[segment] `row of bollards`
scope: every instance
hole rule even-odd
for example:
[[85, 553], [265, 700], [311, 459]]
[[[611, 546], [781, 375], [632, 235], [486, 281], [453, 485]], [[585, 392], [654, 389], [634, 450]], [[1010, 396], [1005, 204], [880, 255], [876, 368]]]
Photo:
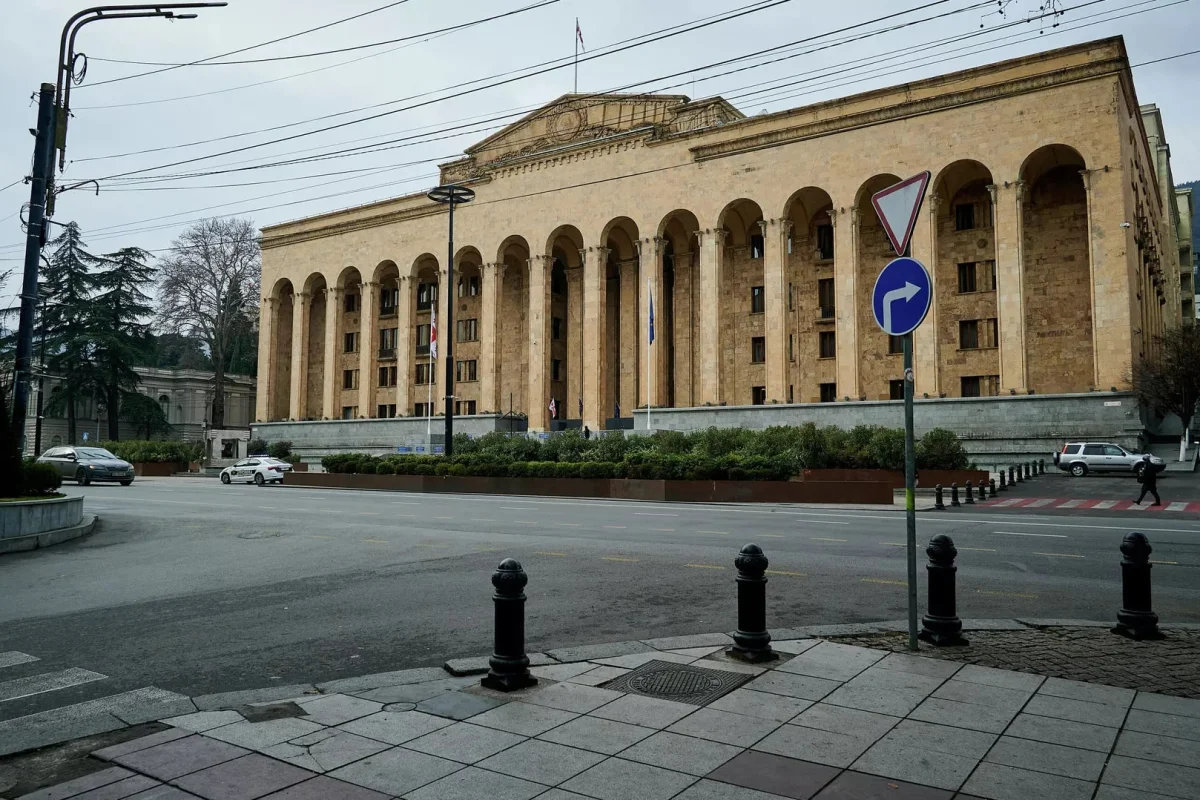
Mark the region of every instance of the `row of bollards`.
[[[495, 623], [494, 653], [489, 660], [490, 672], [480, 681], [484, 687], [508, 692], [536, 685], [538, 680], [529, 671], [529, 659], [525, 651], [524, 626], [525, 586], [529, 580], [520, 563], [510, 557], [501, 562], [493, 576]], [[733, 563], [737, 570], [738, 624], [728, 656], [754, 664], [778, 659], [771, 646], [766, 617], [766, 572], [770, 561], [759, 546], [750, 542], [743, 547]], [[932, 536], [927, 547], [927, 608], [918, 638], [936, 647], [968, 645], [956, 607], [956, 548], [949, 535]], [[1165, 638], [1158, 627], [1158, 616], [1152, 610], [1150, 543], [1144, 534], [1135, 531], [1125, 536], [1121, 545], [1122, 603], [1112, 632], [1138, 641]]]
[[[1000, 469], [999, 474], [999, 486], [993, 477], [978, 483], [978, 501], [988, 500], [989, 495], [994, 499], [999, 491], [1003, 491], [1018, 483], [1036, 476], [1044, 475], [1045, 463], [1044, 459], [1036, 462], [1026, 462], [1020, 465], [1010, 466], [1007, 471]], [[960, 507], [964, 505], [973, 505], [976, 501], [974, 496], [975, 488], [971, 480], [964, 483], [965, 498], [960, 500], [958, 483], [951, 483], [950, 507]], [[945, 510], [944, 490], [941, 484], [936, 484], [935, 489], [935, 510]]]

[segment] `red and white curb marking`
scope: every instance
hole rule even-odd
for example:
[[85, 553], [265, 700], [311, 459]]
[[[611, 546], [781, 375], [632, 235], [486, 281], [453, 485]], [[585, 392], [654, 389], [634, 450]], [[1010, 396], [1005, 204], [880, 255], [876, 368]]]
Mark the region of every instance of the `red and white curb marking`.
[[1051, 498], [1017, 498], [989, 500], [978, 504], [984, 506], [998, 508], [1074, 509], [1079, 510], [1089, 510], [1177, 512], [1200, 513], [1200, 502], [1184, 502], [1180, 501], [1166, 502], [1157, 506], [1150, 505], [1152, 499], [1148, 497], [1141, 505], [1137, 505], [1131, 500], [1106, 500]]

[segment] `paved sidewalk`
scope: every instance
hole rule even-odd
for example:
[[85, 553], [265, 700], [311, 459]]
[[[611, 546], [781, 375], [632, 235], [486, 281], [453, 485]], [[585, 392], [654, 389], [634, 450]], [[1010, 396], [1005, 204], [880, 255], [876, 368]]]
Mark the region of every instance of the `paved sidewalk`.
[[[168, 729], [93, 753], [102, 769], [72, 783], [25, 795], [33, 800], [225, 798], [286, 800], [410, 798], [414, 800], [657, 800], [888, 799], [1116, 800], [1200, 797], [1200, 701], [843, 644], [779, 630], [775, 645], [782, 658], [765, 669], [726, 660], [728, 635], [714, 634], [574, 648], [537, 655], [539, 686], [506, 696], [478, 687], [478, 676], [452, 677], [442, 669], [416, 669], [335, 681], [283, 702], [244, 706], [249, 694], [194, 699], [201, 711], [164, 720]], [[657, 688], [675, 700], [644, 696]], [[686, 664], [686, 673], [667, 673]]]

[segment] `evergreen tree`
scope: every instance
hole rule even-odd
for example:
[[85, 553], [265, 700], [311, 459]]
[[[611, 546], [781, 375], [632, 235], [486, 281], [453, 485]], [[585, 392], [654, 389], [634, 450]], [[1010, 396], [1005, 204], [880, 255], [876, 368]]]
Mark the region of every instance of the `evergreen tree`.
[[89, 305], [87, 321], [93, 340], [96, 389], [107, 412], [109, 441], [119, 440], [120, 405], [123, 397], [135, 391], [141, 380], [133, 367], [144, 360], [153, 347], [149, 322], [154, 312], [150, 298], [141, 288], [153, 283], [155, 270], [147, 263], [150, 253], [135, 247], [126, 247], [105, 257], [107, 268], [94, 276], [95, 293]]

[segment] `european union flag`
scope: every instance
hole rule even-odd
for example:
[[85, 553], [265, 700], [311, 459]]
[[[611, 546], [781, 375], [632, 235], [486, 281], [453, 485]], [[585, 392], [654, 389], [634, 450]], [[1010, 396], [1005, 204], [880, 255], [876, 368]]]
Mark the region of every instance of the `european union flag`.
[[653, 344], [655, 336], [654, 329], [654, 316], [653, 295], [651, 294], [649, 302], [649, 343]]

